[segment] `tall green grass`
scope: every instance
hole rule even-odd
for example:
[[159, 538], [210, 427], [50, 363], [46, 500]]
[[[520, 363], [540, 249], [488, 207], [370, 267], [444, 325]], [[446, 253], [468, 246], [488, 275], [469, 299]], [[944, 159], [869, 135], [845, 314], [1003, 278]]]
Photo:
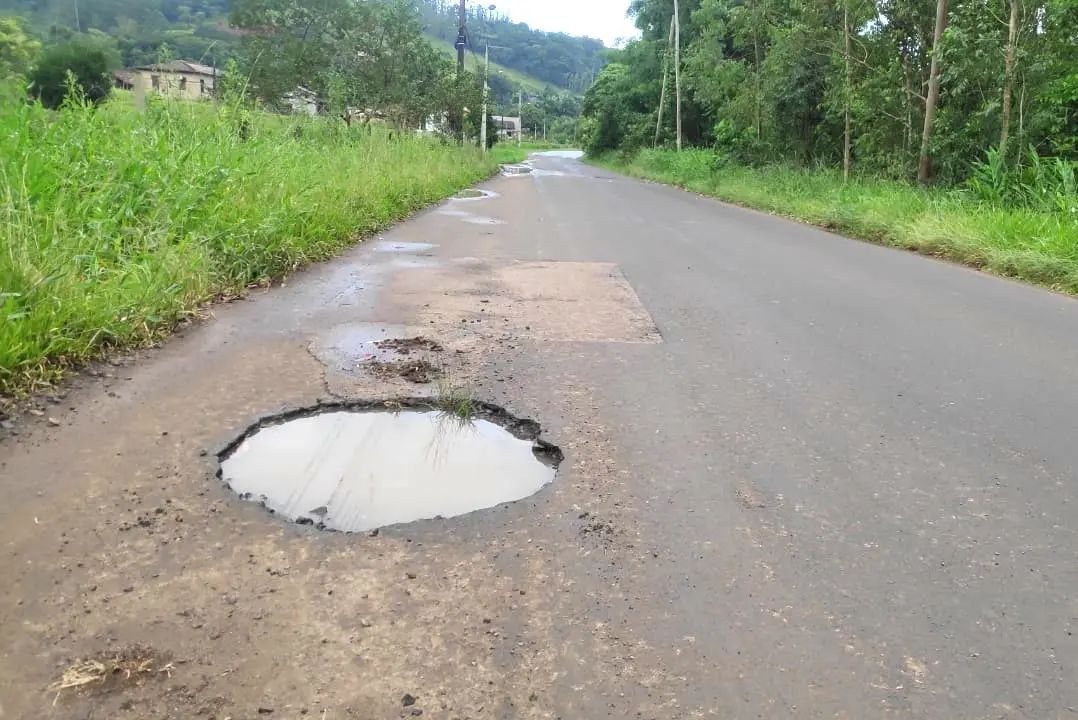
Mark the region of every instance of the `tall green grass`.
[[124, 346], [153, 341], [209, 299], [287, 274], [305, 264], [325, 259], [406, 215], [491, 174], [497, 164], [477, 151], [407, 134], [351, 129], [330, 120], [284, 118], [201, 103], [151, 103], [144, 114], [135, 111], [128, 97], [95, 109], [75, 103], [56, 113], [10, 98], [0, 103], [0, 341], [0, 394], [22, 391], [53, 378], [67, 364], [95, 356], [108, 346]]
[[[1029, 203], [1016, 207], [1000, 202], [986, 202], [980, 193], [967, 190], [926, 189], [902, 183], [857, 177], [844, 184], [840, 173], [828, 170], [799, 170], [786, 167], [750, 168], [727, 163], [713, 151], [693, 149], [679, 153], [669, 150], [643, 150], [631, 158], [610, 156], [598, 159], [599, 164], [639, 177], [655, 180], [745, 206], [783, 215], [865, 240], [905, 248], [1073, 294], [1078, 294], [1078, 199], [1063, 181], [1052, 185], [1059, 192], [1050, 203]], [[1052, 173], [1064, 174], [1053, 166]]]

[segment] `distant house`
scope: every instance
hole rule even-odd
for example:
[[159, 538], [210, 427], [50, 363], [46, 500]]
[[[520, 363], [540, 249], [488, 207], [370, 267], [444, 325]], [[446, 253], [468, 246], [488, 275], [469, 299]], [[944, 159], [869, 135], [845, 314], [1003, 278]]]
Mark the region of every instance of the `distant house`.
[[115, 79], [116, 87], [126, 90], [134, 90], [135, 74], [133, 71], [125, 70], [117, 70], [112, 72]]
[[491, 119], [497, 128], [499, 139], [516, 140], [520, 139], [521, 127], [521, 117], [497, 116], [492, 116]]
[[147, 90], [163, 96], [192, 100], [210, 98], [215, 94], [217, 80], [221, 73], [216, 68], [189, 61], [178, 60], [165, 63], [150, 64], [115, 72], [117, 86], [129, 90], [134, 89], [137, 83]]
[[303, 86], [299, 86], [294, 90], [284, 95], [282, 99], [283, 106], [292, 114], [298, 114], [312, 116], [318, 115], [321, 109], [323, 104], [317, 93]]

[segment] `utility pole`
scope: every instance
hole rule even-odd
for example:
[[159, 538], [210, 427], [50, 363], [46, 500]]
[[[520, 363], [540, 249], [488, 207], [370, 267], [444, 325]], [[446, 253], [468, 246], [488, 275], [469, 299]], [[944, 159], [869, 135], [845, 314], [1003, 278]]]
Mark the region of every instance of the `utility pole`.
[[676, 147], [679, 152], [682, 148], [682, 106], [680, 72], [680, 25], [679, 4], [678, 0], [674, 0], [674, 28], [675, 50], [675, 81], [676, 103]]
[[459, 7], [459, 26], [458, 37], [456, 42], [457, 56], [457, 69], [458, 79], [463, 75], [465, 67], [466, 27], [467, 14], [466, 5], [466, 0], [460, 0]]
[[489, 63], [489, 43], [485, 48], [485, 58], [482, 97], [482, 111], [480, 135], [481, 148], [483, 152], [487, 152], [487, 125], [488, 105], [487, 101], [488, 91]]
[[[458, 37], [456, 42], [457, 56], [457, 79], [459, 84], [464, 76], [465, 64], [466, 34], [466, 0], [460, 0], [459, 7], [459, 26]], [[466, 144], [467, 140], [466, 117], [466, 109], [462, 104], [461, 109], [461, 132], [462, 144]]]
[[522, 104], [523, 89], [521, 88], [518, 95], [518, 111], [517, 144], [518, 148], [521, 147], [522, 142], [523, 126]]

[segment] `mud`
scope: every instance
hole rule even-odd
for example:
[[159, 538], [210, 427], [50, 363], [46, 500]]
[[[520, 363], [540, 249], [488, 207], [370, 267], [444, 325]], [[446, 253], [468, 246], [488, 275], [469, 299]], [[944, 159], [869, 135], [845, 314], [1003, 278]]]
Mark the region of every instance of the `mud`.
[[391, 350], [403, 355], [408, 355], [416, 351], [436, 353], [441, 353], [444, 349], [440, 343], [425, 337], [419, 336], [420, 337], [396, 338], [389, 338], [384, 340], [376, 341], [375, 344], [379, 349], [386, 350]]
[[366, 362], [364, 366], [367, 371], [376, 377], [384, 379], [399, 378], [415, 384], [426, 384], [444, 376], [444, 370], [427, 360], [421, 359], [408, 359], [392, 362], [373, 360]]

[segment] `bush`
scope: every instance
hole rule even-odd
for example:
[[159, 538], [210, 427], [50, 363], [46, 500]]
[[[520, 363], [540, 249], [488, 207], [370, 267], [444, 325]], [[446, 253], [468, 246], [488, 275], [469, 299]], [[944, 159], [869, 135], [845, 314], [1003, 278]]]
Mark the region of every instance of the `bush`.
[[72, 90], [76, 89], [87, 102], [97, 104], [108, 98], [114, 83], [110, 70], [111, 60], [109, 49], [101, 43], [83, 38], [79, 38], [47, 49], [31, 75], [31, 94], [47, 107], [53, 109], [59, 108]]

